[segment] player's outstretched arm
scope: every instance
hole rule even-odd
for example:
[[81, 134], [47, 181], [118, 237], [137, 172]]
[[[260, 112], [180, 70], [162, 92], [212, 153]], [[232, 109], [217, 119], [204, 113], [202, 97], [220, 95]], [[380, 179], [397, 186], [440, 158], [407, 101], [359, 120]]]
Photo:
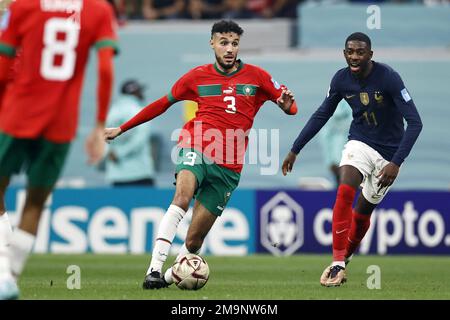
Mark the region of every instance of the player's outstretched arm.
[[283, 88], [282, 92], [279, 98], [277, 99], [277, 103], [280, 108], [287, 114], [294, 115], [296, 114], [298, 109], [296, 104], [294, 95], [289, 89], [285, 88]]
[[121, 131], [122, 133], [145, 122], [147, 122], [160, 115], [166, 111], [175, 101], [170, 101], [167, 95], [155, 101], [144, 108], [132, 118], [120, 126]]
[[290, 151], [287, 155], [282, 165], [282, 172], [284, 176], [288, 175], [286, 174], [292, 171], [293, 167], [294, 164], [296, 160], [296, 156], [297, 156], [294, 152]]

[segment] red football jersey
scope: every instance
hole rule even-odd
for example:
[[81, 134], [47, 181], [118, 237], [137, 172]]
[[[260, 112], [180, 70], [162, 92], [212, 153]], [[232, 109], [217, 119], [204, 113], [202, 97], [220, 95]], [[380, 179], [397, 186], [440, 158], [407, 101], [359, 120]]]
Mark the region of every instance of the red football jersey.
[[237, 172], [242, 170], [246, 150], [248, 142], [248, 135], [253, 123], [255, 116], [264, 102], [270, 100], [276, 103], [282, 92], [282, 87], [264, 70], [256, 66], [240, 62], [239, 69], [230, 74], [225, 74], [218, 69], [215, 64], [209, 64], [197, 67], [182, 76], [173, 86], [168, 98], [173, 101], [180, 100], [192, 100], [198, 102], [198, 108], [195, 118], [185, 124], [180, 135], [179, 147], [192, 147], [204, 153], [205, 156], [219, 165]]
[[0, 37], [0, 54], [12, 56], [20, 49], [19, 66], [12, 83], [7, 87], [0, 111], [0, 130], [15, 137], [22, 138], [35, 138], [42, 137], [55, 142], [67, 142], [73, 139], [76, 133], [80, 95], [89, 51], [92, 46], [99, 48], [107, 46], [117, 49], [115, 27], [116, 23], [111, 6], [104, 0], [18, 0], [12, 3], [1, 24], [3, 31]]

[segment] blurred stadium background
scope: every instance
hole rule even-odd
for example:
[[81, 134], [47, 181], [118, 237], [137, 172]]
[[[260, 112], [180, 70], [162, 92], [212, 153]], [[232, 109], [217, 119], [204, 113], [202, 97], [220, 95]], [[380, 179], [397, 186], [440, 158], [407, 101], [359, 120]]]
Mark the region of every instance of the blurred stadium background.
[[[280, 162], [290, 148], [293, 141], [312, 113], [321, 103], [334, 72], [346, 64], [342, 54], [343, 42], [348, 35], [357, 30], [365, 32], [373, 39], [374, 60], [389, 64], [401, 74], [414, 99], [423, 119], [424, 128], [393, 189], [421, 189], [450, 190], [450, 151], [449, 128], [446, 122], [450, 117], [448, 86], [450, 82], [450, 5], [426, 6], [420, 3], [380, 3], [381, 29], [368, 30], [367, 22], [371, 15], [367, 12], [368, 4], [340, 2], [334, 5], [326, 1], [312, 1], [298, 4], [297, 19], [284, 18], [239, 20], [245, 31], [241, 44], [241, 57], [244, 62], [260, 65], [271, 73], [278, 81], [287, 84], [295, 93], [301, 111], [295, 118], [285, 117], [268, 102], [255, 119], [255, 128], [280, 129]], [[213, 62], [214, 57], [209, 47], [210, 30], [214, 20], [195, 20], [180, 19], [151, 21], [139, 20], [123, 21], [119, 31], [121, 52], [116, 59], [115, 95], [124, 79], [135, 78], [147, 85], [146, 101], [150, 102], [167, 93], [176, 79], [194, 66]], [[80, 125], [77, 139], [73, 145], [60, 185], [70, 187], [95, 187], [107, 185], [103, 172], [87, 165], [83, 148], [84, 140], [92, 125], [95, 112], [95, 90], [96, 86], [95, 55], [92, 55], [84, 85]], [[256, 188], [297, 187], [300, 177], [322, 177], [333, 180], [322, 159], [317, 137], [303, 150], [294, 174], [284, 177], [280, 174], [265, 176], [260, 174], [260, 164], [246, 164], [239, 187]], [[176, 142], [170, 140], [172, 132], [183, 125], [183, 103], [179, 102], [162, 116], [152, 121], [150, 125], [162, 139], [160, 168], [157, 174], [157, 186], [163, 188], [171, 187], [173, 182], [173, 166], [170, 160], [170, 151]], [[24, 181], [22, 177], [14, 180], [14, 184], [21, 185]]]
[[[241, 46], [241, 57], [244, 62], [257, 64], [269, 71], [274, 77], [294, 90], [300, 107], [298, 117], [288, 119], [269, 103], [259, 113], [255, 122], [255, 128], [276, 128], [280, 130], [280, 160], [284, 156], [309, 117], [322, 101], [334, 72], [345, 65], [342, 54], [343, 42], [347, 35], [357, 30], [365, 31], [372, 38], [375, 60], [387, 63], [399, 71], [411, 93], [423, 118], [424, 129], [411, 155], [402, 168], [402, 172], [393, 189], [431, 189], [448, 190], [450, 186], [450, 142], [447, 121], [450, 117], [448, 86], [450, 82], [450, 6], [437, 6], [429, 7], [418, 4], [381, 4], [381, 29], [368, 30], [366, 25], [369, 15], [365, 4], [345, 4], [329, 5], [312, 2], [298, 6], [298, 20], [281, 19], [240, 21], [245, 30]], [[147, 101], [152, 101], [167, 93], [176, 79], [195, 65], [213, 62], [213, 56], [208, 43], [212, 21], [167, 20], [163, 21], [129, 21], [119, 30], [121, 53], [116, 60], [116, 91], [123, 80], [131, 77], [136, 78], [148, 85]], [[81, 121], [78, 138], [72, 149], [64, 174], [62, 185], [105, 186], [104, 174], [85, 164], [83, 141], [91, 127], [95, 110], [95, 62], [92, 58], [85, 82], [82, 104]], [[283, 178], [281, 174], [270, 176], [259, 175], [259, 165], [247, 164], [240, 183], [240, 187], [296, 187], [301, 176], [331, 178], [322, 158], [317, 138], [304, 150], [293, 175]], [[183, 107], [181, 102], [150, 124], [162, 138], [162, 165], [157, 176], [157, 187], [171, 187], [173, 180], [173, 166], [170, 160], [170, 151], [174, 144], [170, 139], [171, 133], [183, 125]]]
[[[278, 167], [310, 115], [322, 102], [333, 74], [346, 65], [342, 53], [345, 38], [352, 32], [361, 31], [371, 36], [374, 60], [389, 64], [400, 73], [415, 102], [422, 117], [424, 128], [411, 154], [402, 167], [400, 175], [390, 193], [373, 216], [372, 228], [360, 251], [367, 254], [435, 254], [447, 256], [435, 261], [448, 266], [450, 249], [450, 127], [447, 122], [450, 117], [449, 93], [450, 77], [450, 6], [448, 1], [373, 2], [380, 7], [381, 29], [368, 29], [367, 22], [372, 14], [366, 2], [308, 1], [297, 4], [295, 18], [249, 19], [238, 20], [245, 32], [241, 42], [241, 57], [244, 62], [260, 65], [295, 92], [300, 112], [294, 117], [286, 117], [272, 104], [265, 105], [256, 118], [254, 128], [279, 129], [280, 139]], [[106, 183], [103, 172], [86, 164], [83, 146], [94, 120], [96, 84], [95, 59], [92, 55], [84, 83], [80, 126], [61, 180], [43, 217], [35, 250], [41, 253], [150, 253], [157, 226], [171, 199], [173, 191], [173, 165], [169, 159], [174, 142], [169, 139], [173, 131], [183, 125], [183, 104], [179, 102], [150, 124], [161, 138], [161, 159], [154, 188], [112, 189]], [[297, 253], [331, 253], [331, 211], [335, 195], [333, 190], [301, 190], [300, 181], [334, 181], [326, 166], [316, 137], [302, 152], [291, 176], [259, 174], [261, 165], [245, 165], [238, 190], [232, 197], [229, 207], [207, 238], [202, 253], [221, 256], [226, 255], [246, 256], [256, 253], [270, 253], [281, 256]], [[116, 59], [115, 93], [124, 79], [135, 78], [147, 85], [146, 99], [149, 103], [167, 93], [176, 79], [194, 66], [213, 62], [214, 57], [208, 43], [213, 20], [192, 20], [186, 19], [147, 21], [124, 10], [120, 16], [121, 26], [119, 30], [121, 53]], [[287, 207], [293, 215], [284, 223], [295, 226], [295, 234], [278, 247], [272, 247], [273, 236], [269, 230], [276, 210], [282, 210]], [[23, 203], [23, 177], [17, 177], [7, 195], [7, 202], [12, 220]], [[172, 253], [176, 253], [187, 229], [187, 221], [180, 228]], [[132, 5], [125, 1], [125, 9]]]

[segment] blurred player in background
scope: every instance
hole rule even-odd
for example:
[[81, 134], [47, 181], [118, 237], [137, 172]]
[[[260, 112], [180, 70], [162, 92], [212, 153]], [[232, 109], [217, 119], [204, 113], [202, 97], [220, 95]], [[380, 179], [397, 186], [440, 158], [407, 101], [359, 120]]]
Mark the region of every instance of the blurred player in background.
[[[14, 280], [21, 274], [34, 243], [42, 210], [45, 202], [52, 190], [62, 170], [70, 144], [76, 134], [79, 101], [84, 72], [90, 48], [95, 47], [98, 51], [98, 73], [96, 125], [86, 141], [86, 149], [89, 163], [94, 164], [102, 158], [104, 149], [103, 134], [105, 120], [110, 100], [113, 81], [113, 57], [116, 46], [115, 21], [112, 9], [108, 3], [102, 0], [17, 0], [12, 3], [9, 10], [3, 17], [1, 25], [3, 30], [0, 39], [0, 92], [4, 92], [1, 102], [0, 117], [0, 219], [2, 223], [8, 220], [4, 200], [4, 194], [12, 175], [24, 170], [27, 176], [27, 195], [18, 228], [10, 235], [3, 225], [0, 230], [0, 299], [17, 298], [18, 291]], [[11, 82], [7, 82], [9, 70], [18, 50], [22, 53], [19, 58], [20, 65]], [[9, 256], [6, 246], [9, 242]]]
[[[117, 128], [109, 128], [105, 130], [105, 139], [111, 140], [128, 130], [152, 119], [166, 111], [171, 105], [180, 100], [191, 100], [199, 103], [195, 118], [185, 124], [178, 143], [180, 148], [176, 171], [176, 191], [172, 202], [160, 224], [153, 250], [152, 257], [143, 285], [146, 290], [165, 287], [172, 282], [170, 267], [162, 278], [162, 267], [166, 260], [179, 223], [188, 209], [192, 198], [195, 196], [192, 221], [189, 227], [186, 238], [178, 257], [191, 253], [198, 253], [206, 236], [213, 225], [217, 217], [221, 215], [239, 181], [248, 140], [248, 133], [256, 114], [265, 101], [274, 101], [286, 114], [295, 114], [297, 109], [292, 92], [280, 85], [264, 70], [256, 66], [244, 63], [238, 59], [239, 43], [243, 30], [234, 21], [219, 21], [212, 26], [210, 43], [215, 55], [215, 63], [196, 67], [181, 77], [173, 86], [169, 94], [152, 103], [127, 122]], [[241, 135], [237, 137], [228, 135], [230, 131], [242, 131]], [[218, 149], [211, 150], [211, 140]]]
[[[348, 66], [338, 71], [332, 79], [326, 98], [318, 109], [311, 117], [295, 141], [282, 166], [283, 175], [291, 172], [298, 153], [319, 131], [333, 114], [339, 102], [344, 98], [352, 108], [353, 118], [349, 133], [349, 140], [345, 146], [340, 163], [340, 182], [333, 211], [332, 225], [333, 243], [333, 263], [324, 270], [319, 282], [326, 287], [338, 286], [346, 281], [345, 268], [369, 228], [371, 213], [382, 200], [398, 175], [400, 166], [409, 154], [422, 129], [422, 122], [414, 103], [398, 73], [388, 66], [372, 60], [371, 40], [367, 35], [358, 32], [352, 34], [346, 39], [344, 53]], [[357, 189], [363, 182], [362, 191], [352, 212], [352, 206]], [[404, 118], [408, 125], [404, 130]]]
[[[113, 186], [154, 186], [155, 169], [150, 142], [150, 126], [141, 126], [136, 129], [133, 135], [129, 135], [113, 142], [109, 146], [106, 156], [106, 166], [105, 170], [106, 178]], [[145, 86], [133, 78], [124, 82], [121, 87], [121, 93], [118, 99], [112, 103], [107, 119], [106, 124], [109, 127], [119, 126], [140, 111], [144, 98]]]

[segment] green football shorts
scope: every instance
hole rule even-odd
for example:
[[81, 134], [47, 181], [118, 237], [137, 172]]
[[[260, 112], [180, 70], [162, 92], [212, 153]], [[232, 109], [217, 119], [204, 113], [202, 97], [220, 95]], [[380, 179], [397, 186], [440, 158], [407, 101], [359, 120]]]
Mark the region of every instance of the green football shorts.
[[26, 139], [16, 138], [7, 134], [0, 132], [0, 177], [10, 177], [14, 174], [18, 174], [23, 170], [27, 173], [29, 187], [53, 187], [58, 179], [63, 167], [68, 151], [70, 147], [70, 143], [53, 143], [43, 138], [33, 139]]
[[176, 169], [177, 174], [182, 170], [189, 170], [196, 176], [197, 182], [197, 187], [194, 196], [203, 206], [216, 216], [220, 216], [230, 198], [232, 193], [238, 185], [240, 178], [240, 174], [229, 169], [220, 166], [214, 163], [210, 160], [204, 157], [202, 153], [192, 148], [182, 148], [179, 152]]

